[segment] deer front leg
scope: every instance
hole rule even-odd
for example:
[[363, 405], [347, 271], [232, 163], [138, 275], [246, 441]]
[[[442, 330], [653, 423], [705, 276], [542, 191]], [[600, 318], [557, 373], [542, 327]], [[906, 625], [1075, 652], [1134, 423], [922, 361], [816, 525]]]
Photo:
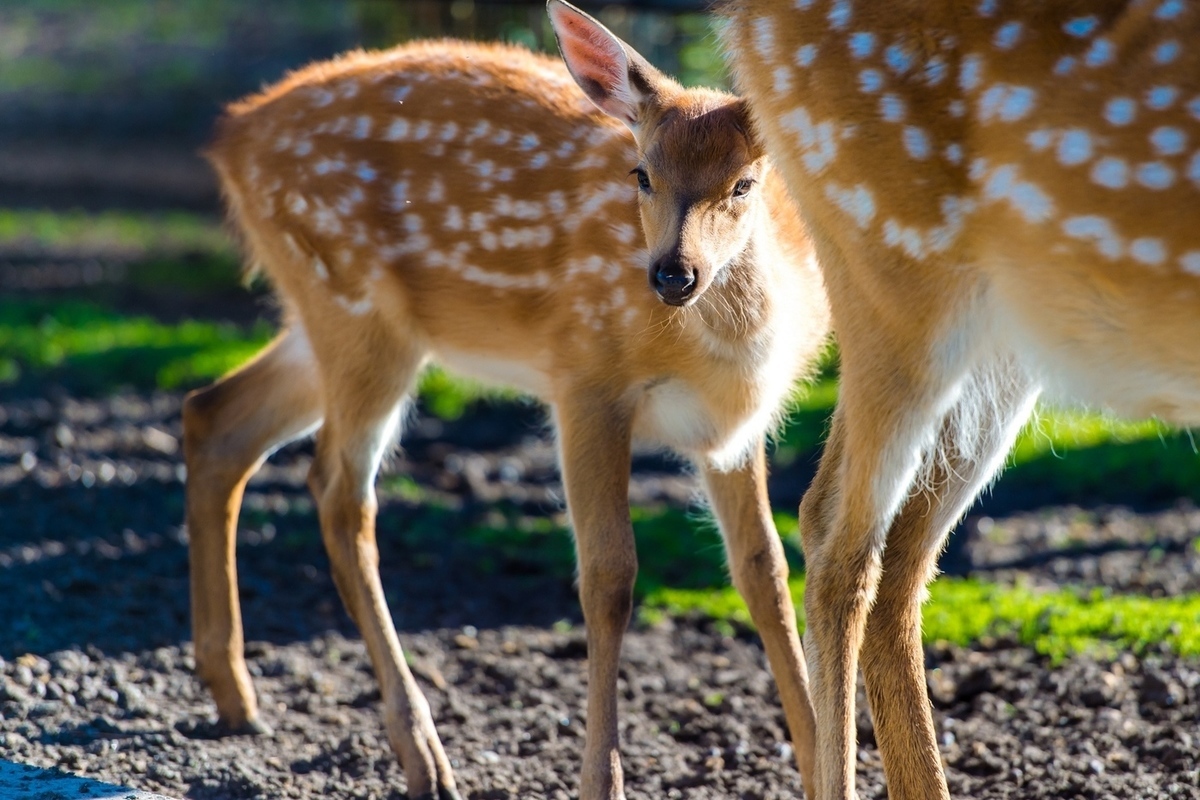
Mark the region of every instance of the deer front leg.
[[266, 733], [269, 729], [261, 719], [245, 659], [235, 560], [235, 539], [240, 506], [246, 482], [271, 450], [302, 435], [321, 421], [320, 402], [310, 352], [302, 330], [293, 328], [276, 339], [257, 359], [212, 386], [188, 395], [183, 406], [184, 452], [187, 467], [186, 514], [189, 542], [190, 586], [196, 673], [214, 696], [221, 727], [233, 732]]
[[[405, 769], [409, 797], [425, 800], [459, 800], [451, 767], [434, 727], [430, 709], [405, 660], [386, 602], [378, 571], [379, 556], [375, 533], [377, 503], [373, 482], [382, 456], [394, 436], [400, 418], [399, 396], [388, 391], [373, 397], [371, 383], [344, 379], [336, 383], [327, 380], [331, 397], [329, 416], [318, 440], [317, 452], [308, 481], [317, 502], [322, 535], [330, 560], [335, 584], [347, 610], [362, 633], [380, 686], [389, 741]], [[399, 385], [404, 386], [418, 363], [415, 358]]]
[[581, 780], [581, 800], [624, 800], [623, 777], [618, 750], [617, 681], [621, 643], [630, 618], [637, 561], [628, 503], [628, 487], [630, 468], [631, 412], [612, 401], [580, 392], [556, 407], [564, 485], [577, 546], [580, 597], [587, 629], [588, 683], [586, 739]]
[[752, 618], [759, 631], [776, 682], [795, 748], [795, 756], [808, 797], [814, 796], [815, 725], [808, 684], [808, 673], [798, 634], [795, 610], [787, 584], [788, 568], [781, 543], [772, 519], [766, 488], [765, 448], [761, 439], [746, 464], [725, 473], [704, 465], [703, 476], [708, 496], [724, 537], [734, 585], [745, 599]]

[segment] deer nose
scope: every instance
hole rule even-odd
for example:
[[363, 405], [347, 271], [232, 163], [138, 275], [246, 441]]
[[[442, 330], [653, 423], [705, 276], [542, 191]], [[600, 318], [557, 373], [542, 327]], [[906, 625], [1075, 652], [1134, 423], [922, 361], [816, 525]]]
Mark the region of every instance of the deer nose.
[[682, 305], [691, 294], [696, 286], [696, 279], [694, 271], [673, 260], [663, 259], [653, 265], [653, 287], [662, 300], [671, 305]]

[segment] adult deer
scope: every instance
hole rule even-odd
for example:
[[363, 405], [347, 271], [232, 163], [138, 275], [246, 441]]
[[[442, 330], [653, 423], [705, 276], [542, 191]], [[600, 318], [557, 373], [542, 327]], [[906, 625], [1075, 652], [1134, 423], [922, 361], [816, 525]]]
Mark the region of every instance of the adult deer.
[[627, 496], [632, 441], [645, 440], [689, 456], [698, 468], [727, 545], [734, 581], [746, 598], [775, 675], [802, 771], [810, 771], [813, 733], [805, 667], [786, 581], [787, 569], [765, 494], [764, 437], [826, 340], [830, 320], [819, 274], [787, 193], [754, 138], [742, 101], [723, 92], [681, 89], [590, 17], [562, 2], [548, 6], [570, 75], [560, 63], [513, 47], [424, 42], [314, 65], [229, 108], [209, 153], [254, 263], [270, 278], [286, 312], [285, 330], [255, 360], [184, 402], [196, 670], [214, 694], [221, 722], [232, 729], [264, 729], [244, 659], [234, 554], [237, 517], [245, 483], [271, 450], [321, 427], [309, 480], [339, 594], [363, 635], [380, 684], [389, 738], [404, 767], [410, 797], [457, 798], [454, 778], [425, 701], [403, 657], [378, 577], [373, 482], [381, 460], [398, 433], [415, 377], [426, 360], [536, 394], [551, 406], [579, 560], [579, 589], [587, 627], [589, 696], [581, 795], [587, 800], [624, 797], [617, 736], [617, 668], [637, 566]]
[[823, 268], [841, 348], [841, 395], [821, 468], [800, 509], [808, 571], [806, 644], [817, 723], [817, 798], [845, 798], [853, 795], [854, 681], [860, 654], [891, 798], [947, 798], [924, 681], [919, 609], [946, 533], [996, 471], [1042, 389], [1137, 417], [1153, 415], [1180, 425], [1200, 424], [1200, 112], [1200, 7], [1182, 0], [1076, 3], [988, 0], [975, 3], [861, 2], [854, 0], [733, 0], [726, 5], [725, 43], [761, 133], [798, 203]]

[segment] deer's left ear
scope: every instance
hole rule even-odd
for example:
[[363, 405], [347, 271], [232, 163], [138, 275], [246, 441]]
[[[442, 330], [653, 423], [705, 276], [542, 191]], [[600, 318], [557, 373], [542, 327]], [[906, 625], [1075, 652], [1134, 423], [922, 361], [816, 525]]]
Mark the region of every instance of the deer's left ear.
[[572, 76], [585, 93], [601, 110], [623, 122], [635, 131], [644, 111], [665, 87], [674, 85], [672, 81], [650, 65], [643, 57], [613, 34], [597, 20], [563, 0], [548, 0], [547, 8], [561, 53]]

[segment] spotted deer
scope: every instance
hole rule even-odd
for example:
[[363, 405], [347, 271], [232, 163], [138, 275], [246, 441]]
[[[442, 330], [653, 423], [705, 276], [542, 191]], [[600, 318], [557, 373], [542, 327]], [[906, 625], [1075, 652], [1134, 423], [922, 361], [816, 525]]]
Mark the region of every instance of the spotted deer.
[[579, 589], [587, 630], [589, 698], [580, 795], [587, 800], [624, 797], [617, 736], [617, 669], [637, 565], [627, 500], [633, 441], [671, 448], [695, 463], [726, 543], [734, 582], [746, 599], [772, 665], [802, 772], [811, 771], [812, 716], [785, 562], [765, 491], [764, 438], [826, 340], [830, 317], [812, 250], [780, 178], [771, 171], [740, 100], [723, 92], [679, 87], [589, 16], [560, 1], [548, 7], [566, 64], [515, 47], [428, 41], [312, 65], [229, 109], [208, 152], [254, 265], [269, 278], [287, 315], [282, 333], [252, 362], [186, 399], [183, 410], [196, 666], [216, 701], [220, 723], [232, 730], [265, 731], [244, 658], [234, 553], [238, 511], [246, 482], [271, 451], [320, 427], [309, 480], [338, 591], [365, 640], [381, 689], [388, 737], [405, 770], [409, 797], [458, 798], [454, 777], [426, 703], [405, 661], [378, 576], [373, 483], [382, 458], [398, 434], [417, 373], [427, 361], [540, 397], [551, 407], [579, 563]]
[[1200, 70], [1200, 6], [1181, 0], [1084, 3], [994, 0], [953, 3], [852, 0], [727, 0], [723, 43], [766, 146], [784, 176], [813, 240], [827, 286], [841, 353], [841, 393], [819, 474], [800, 506], [807, 570], [805, 639], [817, 724], [816, 796], [822, 800], [853, 796], [855, 675], [860, 658], [891, 798], [947, 798], [924, 680], [920, 607], [947, 532], [997, 470], [1040, 393], [1088, 402], [1133, 417], [1155, 416], [1180, 425], [1200, 424]]

